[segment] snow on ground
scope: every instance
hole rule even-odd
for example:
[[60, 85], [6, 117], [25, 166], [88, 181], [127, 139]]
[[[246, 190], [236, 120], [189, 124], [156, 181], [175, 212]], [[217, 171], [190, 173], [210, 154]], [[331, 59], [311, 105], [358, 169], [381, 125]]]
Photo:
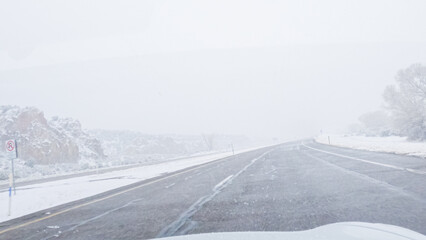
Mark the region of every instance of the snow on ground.
[[[125, 167], [134, 167], [142, 165], [146, 165], [155, 164], [160, 162], [171, 161], [195, 157], [211, 155], [226, 152], [223, 150], [220, 151], [205, 151], [176, 157], [168, 158], [165, 156], [159, 156], [158, 159], [154, 158], [150, 160], [135, 162], [135, 163], [107, 166], [110, 164], [107, 164], [98, 168], [94, 167], [86, 169], [81, 169], [81, 165], [86, 163], [91, 164], [96, 164], [93, 159], [81, 159], [79, 164], [55, 164], [53, 168], [52, 165], [36, 165], [32, 167], [25, 166], [25, 161], [21, 159], [15, 159], [15, 174], [20, 174], [16, 181], [22, 182], [26, 182], [34, 180], [38, 180], [59, 177], [66, 177], [81, 173], [87, 173], [108, 170], [112, 170]], [[9, 180], [5, 176], [8, 176], [10, 169], [4, 168], [1, 172], [1, 167], [4, 167], [6, 164], [10, 166], [10, 160], [6, 160], [6, 157], [2, 155], [2, 152], [0, 151], [0, 177], [3, 173], [5, 180], [0, 180], [0, 189], [2, 185], [9, 184]]]
[[[54, 181], [38, 184], [28, 185], [17, 188], [17, 194], [12, 196], [12, 215], [8, 217], [8, 207], [9, 199], [8, 192], [0, 192], [0, 222], [6, 221], [12, 219], [42, 210], [95, 195], [104, 192], [140, 181], [183, 169], [227, 157], [233, 154], [229, 152], [215, 154], [195, 157], [166, 162], [123, 170], [116, 171], [100, 174]], [[247, 150], [236, 151], [236, 154], [253, 150], [255, 149], [245, 149]]]
[[384, 152], [416, 156], [426, 158], [426, 142], [413, 142], [407, 141], [405, 137], [389, 136], [391, 137], [376, 137], [354, 136], [332, 135], [323, 135], [325, 134], [315, 137], [315, 141], [320, 142], [318, 143], [328, 144], [328, 136], [330, 137], [330, 141], [331, 145], [371, 151]]

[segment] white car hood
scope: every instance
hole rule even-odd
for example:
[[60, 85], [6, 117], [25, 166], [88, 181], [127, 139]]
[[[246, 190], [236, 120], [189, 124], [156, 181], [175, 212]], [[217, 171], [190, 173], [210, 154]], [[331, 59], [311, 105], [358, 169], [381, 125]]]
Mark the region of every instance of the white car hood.
[[426, 240], [426, 236], [416, 232], [400, 227], [389, 225], [358, 222], [342, 222], [322, 226], [314, 229], [304, 231], [292, 232], [238, 232], [212, 233], [188, 235], [164, 238], [162, 239], [173, 240], [261, 240], [265, 239], [270, 240]]

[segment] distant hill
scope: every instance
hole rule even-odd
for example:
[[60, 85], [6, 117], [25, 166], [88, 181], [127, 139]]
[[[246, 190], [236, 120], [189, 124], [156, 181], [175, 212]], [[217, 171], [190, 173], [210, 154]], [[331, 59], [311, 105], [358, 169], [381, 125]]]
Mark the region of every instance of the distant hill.
[[232, 143], [235, 148], [242, 148], [251, 146], [251, 140], [244, 136], [236, 135], [218, 135], [210, 134], [208, 135], [211, 140], [211, 146], [205, 141], [205, 135], [178, 135], [174, 134], [150, 135], [134, 131], [93, 130], [89, 130], [90, 134], [101, 140], [103, 148], [110, 161], [114, 162], [121, 161], [124, 163], [147, 162], [183, 156], [191, 155], [203, 152], [222, 151], [230, 151]]

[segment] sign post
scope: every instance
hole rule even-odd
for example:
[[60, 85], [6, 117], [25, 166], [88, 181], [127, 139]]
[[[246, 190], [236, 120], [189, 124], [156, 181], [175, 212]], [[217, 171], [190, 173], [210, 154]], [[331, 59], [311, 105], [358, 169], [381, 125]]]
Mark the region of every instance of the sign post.
[[12, 174], [9, 174], [9, 192], [8, 190], [9, 194], [9, 201], [8, 216], [11, 216], [12, 200]]
[[12, 160], [11, 161], [12, 176], [12, 180], [11, 180], [14, 191], [14, 195], [16, 195], [15, 179], [14, 174], [14, 159], [17, 158], [17, 148], [16, 141], [13, 139], [9, 140], [7, 140], [6, 143], [5, 148], [6, 146], [7, 157]]

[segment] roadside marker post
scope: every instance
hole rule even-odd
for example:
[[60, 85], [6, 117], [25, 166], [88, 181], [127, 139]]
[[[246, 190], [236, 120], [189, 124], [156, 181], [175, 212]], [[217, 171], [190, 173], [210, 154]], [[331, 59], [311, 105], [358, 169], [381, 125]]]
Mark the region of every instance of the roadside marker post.
[[231, 144], [232, 150], [232, 154], [235, 161], [237, 158], [236, 154], [235, 156], [234, 144]]

